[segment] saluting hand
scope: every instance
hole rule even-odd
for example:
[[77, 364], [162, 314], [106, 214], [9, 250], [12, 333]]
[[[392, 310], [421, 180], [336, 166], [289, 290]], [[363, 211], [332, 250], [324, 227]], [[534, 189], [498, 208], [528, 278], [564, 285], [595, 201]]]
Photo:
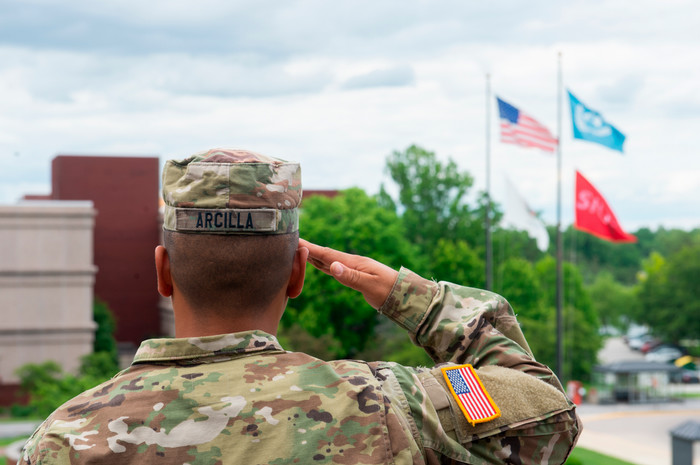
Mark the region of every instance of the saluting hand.
[[390, 293], [398, 274], [395, 270], [381, 263], [367, 257], [345, 253], [326, 247], [319, 246], [300, 238], [299, 243], [299, 248], [305, 248], [309, 250], [308, 262], [321, 271], [333, 277], [342, 284], [362, 293], [366, 301], [375, 309], [379, 309]]

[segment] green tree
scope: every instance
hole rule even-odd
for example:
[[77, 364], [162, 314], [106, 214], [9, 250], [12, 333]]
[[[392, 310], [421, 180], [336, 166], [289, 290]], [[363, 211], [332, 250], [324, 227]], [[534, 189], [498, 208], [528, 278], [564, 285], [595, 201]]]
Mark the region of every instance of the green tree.
[[634, 284], [641, 260], [640, 243], [615, 243], [604, 240], [569, 226], [563, 233], [563, 240], [565, 248], [569, 251], [573, 250], [573, 259], [571, 254], [564, 259], [572, 259], [579, 268], [585, 282], [592, 283], [599, 272], [606, 271], [612, 274], [617, 281], [630, 285]]
[[[545, 253], [538, 249], [536, 240], [528, 235], [525, 231], [519, 230], [496, 228], [492, 233], [494, 261], [501, 264], [511, 258], [522, 258], [532, 263], [542, 258]], [[553, 249], [554, 240], [550, 240], [550, 249]], [[495, 281], [499, 280], [498, 276], [494, 276]]]
[[534, 318], [542, 314], [543, 297], [539, 287], [538, 277], [531, 263], [525, 259], [519, 258], [510, 258], [499, 265], [496, 275], [500, 277], [495, 283], [494, 291], [505, 297], [513, 306], [516, 313], [527, 315]]
[[431, 252], [431, 261], [429, 274], [437, 279], [470, 286], [471, 287], [484, 287], [485, 283], [484, 272], [484, 263], [479, 257], [472, 247], [465, 240], [456, 240], [438, 239]]
[[644, 263], [644, 272], [640, 274], [640, 282], [638, 293], [640, 303], [639, 322], [649, 325], [655, 334], [673, 342], [679, 342], [684, 339], [697, 339], [700, 332], [700, 287], [697, 280], [700, 275], [700, 240], [695, 240], [695, 243], [683, 247], [669, 257], [667, 261], [659, 254], [653, 253]]
[[[320, 196], [304, 199], [300, 230], [302, 237], [319, 244], [352, 253], [370, 256], [397, 269], [401, 266], [424, 268], [415, 247], [406, 240], [404, 227], [396, 213], [380, 206], [376, 198], [372, 198], [359, 188], [345, 190], [333, 199]], [[372, 340], [379, 319], [375, 310], [366, 303], [360, 294], [341, 285], [334, 279], [308, 266], [304, 290], [298, 298], [290, 301], [282, 321], [281, 336], [295, 350], [303, 350], [321, 357], [353, 357], [365, 348], [368, 341]], [[322, 341], [324, 336], [331, 336], [330, 340]]]
[[413, 144], [404, 151], [395, 151], [386, 159], [387, 170], [399, 189], [397, 202], [387, 198], [386, 191], [382, 190], [383, 205], [397, 205], [407, 232], [407, 239], [425, 249], [433, 246], [439, 238], [451, 240], [466, 240], [475, 248], [483, 235], [483, 216], [479, 216], [479, 209], [471, 210], [466, 201], [466, 196], [473, 183], [472, 177], [467, 172], [460, 172], [455, 162], [450, 158], [445, 164], [438, 160], [435, 153], [426, 150]]
[[697, 243], [700, 239], [700, 229], [695, 229], [689, 232], [677, 229], [666, 229], [662, 227], [658, 229], [655, 235], [653, 245], [653, 250], [656, 251], [665, 257], [670, 257], [682, 249]]
[[[564, 329], [564, 357], [563, 378], [568, 379], [588, 380], [595, 364], [598, 350], [602, 347], [602, 338], [598, 335], [599, 322], [589, 295], [583, 286], [582, 278], [577, 268], [568, 262], [563, 265], [565, 300], [563, 311]], [[556, 260], [548, 256], [539, 261], [534, 268], [539, 284], [538, 288], [542, 299], [541, 305], [531, 309], [523, 309], [518, 312], [523, 331], [537, 359], [551, 367], [556, 366]]]
[[118, 367], [118, 350], [116, 340], [114, 336], [116, 329], [116, 322], [113, 314], [105, 302], [99, 299], [95, 299], [93, 306], [93, 320], [96, 322], [97, 326], [94, 336], [93, 347], [93, 352], [108, 354], [100, 356], [103, 358], [108, 357], [112, 360], [114, 372]]
[[624, 285], [615, 280], [614, 276], [610, 272], [604, 271], [597, 275], [593, 283], [587, 288], [593, 301], [596, 312], [600, 321], [603, 326], [614, 327], [623, 331], [638, 313], [638, 303], [634, 287]]
[[[633, 234], [638, 238], [636, 243], [614, 243], [600, 239], [570, 227], [563, 232], [564, 245], [567, 252], [565, 259], [574, 261], [580, 269], [585, 282], [591, 285], [599, 272], [610, 272], [616, 281], [625, 285], [635, 285], [638, 271], [642, 268], [642, 261], [655, 252], [665, 257], [669, 257], [683, 248], [691, 245], [700, 239], [700, 228], [688, 231], [660, 228], [655, 232], [647, 228], [640, 229]], [[568, 251], [573, 251], [570, 256]]]
[[20, 388], [26, 392], [31, 392], [36, 389], [39, 385], [53, 382], [62, 375], [62, 367], [55, 361], [50, 360], [40, 364], [26, 364], [21, 366], [14, 371], [20, 380]]

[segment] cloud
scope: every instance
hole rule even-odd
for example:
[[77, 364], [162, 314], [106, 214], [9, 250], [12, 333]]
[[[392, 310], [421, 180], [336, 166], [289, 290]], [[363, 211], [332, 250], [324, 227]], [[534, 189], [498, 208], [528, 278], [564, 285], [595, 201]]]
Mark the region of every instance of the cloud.
[[[572, 140], [567, 107], [563, 108], [564, 193], [572, 191], [572, 169], [580, 169], [610, 198], [621, 221], [640, 211], [637, 221], [653, 225], [666, 220], [671, 204], [687, 207], [683, 224], [691, 224], [697, 209], [682, 198], [700, 198], [692, 177], [676, 178], [671, 186], [658, 181], [673, 162], [689, 173], [698, 173], [696, 125], [700, 122], [700, 51], [694, 18], [700, 8], [688, 0], [638, 1], [632, 11], [624, 0], [556, 5], [540, 0], [525, 3], [508, 0], [496, 9], [491, 3], [447, 0], [439, 7], [421, 0], [399, 2], [298, 0], [245, 2], [222, 0], [91, 1], [87, 0], [5, 0], [0, 22], [0, 155], [7, 154], [15, 167], [0, 176], [4, 197], [8, 183], [48, 181], [50, 157], [58, 153], [109, 154], [116, 152], [180, 157], [216, 145], [242, 146], [303, 163], [308, 186], [328, 188], [356, 185], [375, 192], [381, 180], [384, 156], [415, 142], [445, 158], [450, 156], [475, 177], [475, 190], [484, 189], [485, 73], [491, 73], [492, 93], [501, 95], [557, 131], [557, 52], [563, 52], [563, 83], [587, 104], [598, 110], [629, 137], [622, 157], [596, 145]], [[523, 197], [551, 223], [555, 215], [555, 158], [499, 143], [494, 98], [490, 98], [493, 169], [504, 166], [517, 175]], [[637, 210], [632, 204], [650, 205], [649, 195], [665, 199], [661, 209]], [[571, 220], [571, 198], [564, 194], [564, 222]]]
[[636, 75], [627, 75], [620, 78], [609, 84], [602, 85], [598, 90], [598, 98], [602, 101], [609, 102], [610, 104], [622, 106], [631, 104], [640, 93], [644, 85], [644, 81], [643, 77]]
[[268, 18], [266, 9], [270, 2], [264, 0], [251, 4], [205, 0], [197, 2], [157, 0], [142, 2], [132, 0], [108, 1], [97, 3], [81, 0], [68, 0], [64, 2], [56, 2], [49, 0], [9, 0], [3, 6], [3, 14], [0, 18], [0, 43], [12, 45], [24, 45], [43, 50], [60, 50], [87, 51], [127, 55], [175, 52], [192, 53], [203, 50], [214, 52], [271, 53], [275, 57], [285, 54], [286, 48], [282, 42], [275, 47], [265, 47], [265, 34], [255, 34], [261, 22]]
[[316, 64], [294, 65], [283, 62], [268, 63], [250, 56], [226, 55], [155, 54], [148, 56], [129, 57], [109, 55], [99, 57], [87, 52], [53, 51], [34, 51], [3, 46], [0, 50], [8, 60], [4, 66], [0, 66], [0, 82], [26, 92], [32, 98], [49, 102], [64, 103], [76, 102], [82, 94], [89, 93], [97, 99], [118, 104], [122, 102], [136, 103], [134, 97], [152, 93], [163, 95], [197, 95], [229, 98], [234, 97], [250, 97], [254, 98], [315, 92], [319, 92], [333, 80], [330, 71]]
[[[215, 0], [202, 0], [196, 3], [185, 0], [154, 0], [147, 2], [132, 0], [93, 2], [85, 0], [7, 0], [3, 5], [3, 14], [0, 18], [0, 43], [41, 49], [84, 51], [128, 55], [160, 53], [198, 53], [251, 54], [271, 61], [318, 53], [372, 56], [391, 54], [395, 57], [432, 53], [436, 47], [443, 48], [462, 41], [503, 41], [516, 38], [522, 43], [541, 40], [537, 33], [553, 29], [557, 8], [533, 8], [531, 4], [512, 2], [507, 8], [499, 9], [477, 3], [447, 0], [438, 9], [430, 2], [411, 0], [401, 3], [366, 0], [329, 2], [321, 0], [311, 0], [280, 2], [269, 0], [250, 2]], [[534, 32], [531, 25], [521, 25], [522, 18], [533, 17], [540, 26]]]
[[407, 65], [398, 65], [390, 68], [376, 69], [364, 74], [354, 76], [348, 79], [342, 84], [342, 88], [347, 89], [359, 89], [377, 87], [398, 87], [412, 85], [415, 83], [415, 74], [412, 67]]

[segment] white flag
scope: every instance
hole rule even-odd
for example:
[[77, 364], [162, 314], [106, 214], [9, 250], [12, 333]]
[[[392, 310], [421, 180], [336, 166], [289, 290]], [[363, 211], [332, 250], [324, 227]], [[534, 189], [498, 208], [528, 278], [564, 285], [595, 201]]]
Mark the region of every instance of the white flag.
[[549, 244], [549, 235], [544, 224], [519, 194], [507, 176], [505, 180], [506, 192], [504, 206], [504, 212], [502, 220], [503, 226], [525, 231], [536, 240], [537, 246], [541, 251], [547, 251]]

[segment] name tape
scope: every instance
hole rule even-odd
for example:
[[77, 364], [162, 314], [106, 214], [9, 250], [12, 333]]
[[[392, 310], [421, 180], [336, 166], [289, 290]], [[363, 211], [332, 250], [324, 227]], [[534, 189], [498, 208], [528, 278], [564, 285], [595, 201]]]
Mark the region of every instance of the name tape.
[[273, 209], [211, 209], [177, 208], [175, 212], [175, 230], [182, 231], [232, 232], [246, 232], [250, 233], [261, 232], [273, 232], [277, 230], [277, 210]]

